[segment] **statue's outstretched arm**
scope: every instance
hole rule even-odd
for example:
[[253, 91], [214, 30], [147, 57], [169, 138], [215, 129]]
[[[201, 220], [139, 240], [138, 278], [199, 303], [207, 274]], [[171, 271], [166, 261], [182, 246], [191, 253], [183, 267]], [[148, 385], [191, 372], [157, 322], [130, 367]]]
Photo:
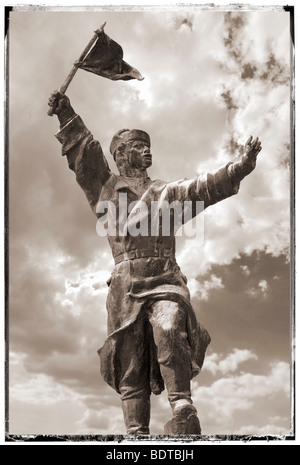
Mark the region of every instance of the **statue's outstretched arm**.
[[242, 179], [253, 171], [256, 165], [256, 159], [258, 154], [261, 150], [261, 143], [258, 138], [254, 139], [251, 136], [246, 143], [244, 153], [240, 161], [234, 163], [230, 162], [218, 170], [212, 173], [207, 173], [188, 180], [184, 179], [179, 181], [168, 183], [166, 188], [168, 193], [166, 196], [170, 202], [177, 200], [182, 202], [187, 201], [193, 201], [193, 215], [197, 214], [196, 201], [202, 201], [204, 209], [237, 193]]

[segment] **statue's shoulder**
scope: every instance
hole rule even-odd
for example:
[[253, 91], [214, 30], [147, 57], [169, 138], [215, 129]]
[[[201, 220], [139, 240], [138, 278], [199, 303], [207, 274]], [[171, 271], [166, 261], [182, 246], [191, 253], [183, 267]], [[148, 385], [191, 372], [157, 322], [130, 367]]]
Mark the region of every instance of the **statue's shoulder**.
[[103, 186], [101, 190], [100, 199], [101, 201], [106, 200], [110, 200], [113, 194], [116, 189], [116, 186], [120, 178], [121, 177], [113, 173], [111, 173], [108, 179]]
[[155, 189], [156, 187], [158, 188], [163, 187], [168, 184], [166, 183], [168, 182], [158, 179], [156, 180], [152, 180], [151, 187], [152, 185]]

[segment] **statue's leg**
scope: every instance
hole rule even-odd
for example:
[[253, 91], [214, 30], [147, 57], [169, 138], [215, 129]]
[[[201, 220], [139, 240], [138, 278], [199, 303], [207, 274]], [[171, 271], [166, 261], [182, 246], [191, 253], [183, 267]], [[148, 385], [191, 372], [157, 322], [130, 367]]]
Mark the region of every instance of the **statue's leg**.
[[157, 355], [161, 373], [168, 393], [168, 397], [173, 413], [173, 419], [168, 424], [165, 430], [167, 434], [200, 434], [201, 431], [196, 409], [192, 404], [190, 385], [192, 364], [191, 355], [191, 349], [188, 342], [186, 328], [187, 324], [185, 311], [177, 302], [162, 300], [152, 303], [150, 316], [149, 320], [152, 326], [155, 345], [157, 346]]
[[120, 374], [119, 390], [120, 390], [125, 425], [128, 434], [139, 435], [149, 434], [150, 410], [150, 392], [148, 342], [145, 338], [145, 328], [146, 322], [139, 318], [124, 334], [119, 354], [119, 365], [118, 369]]
[[149, 396], [142, 396], [138, 398], [126, 399], [122, 399], [122, 405], [124, 421], [128, 435], [149, 435], [150, 407], [150, 400]]

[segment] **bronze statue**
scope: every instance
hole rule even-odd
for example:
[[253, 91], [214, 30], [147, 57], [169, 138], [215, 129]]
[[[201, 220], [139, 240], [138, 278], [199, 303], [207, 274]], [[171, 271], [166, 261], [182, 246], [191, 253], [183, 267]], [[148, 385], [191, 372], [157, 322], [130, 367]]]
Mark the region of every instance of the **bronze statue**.
[[[160, 394], [166, 386], [173, 417], [165, 427], [165, 433], [174, 435], [201, 434], [200, 424], [191, 398], [190, 381], [201, 369], [210, 337], [202, 325], [197, 322], [190, 300], [186, 277], [182, 273], [175, 260], [175, 236], [173, 227], [169, 235], [141, 235], [121, 234], [107, 235], [115, 262], [115, 266], [108, 284], [109, 288], [107, 301], [108, 323], [108, 336], [103, 346], [99, 351], [101, 372], [106, 382], [120, 394], [127, 433], [134, 435], [149, 435], [150, 407], [150, 393]], [[99, 202], [111, 201], [118, 209], [119, 193], [126, 193], [129, 201], [143, 201], [148, 205], [154, 201], [191, 201], [193, 206], [198, 201], [204, 202], [205, 208], [237, 193], [241, 180], [255, 169], [257, 155], [261, 149], [261, 142], [251, 136], [246, 143], [244, 154], [239, 162], [228, 164], [213, 174], [208, 173], [206, 177], [197, 176], [192, 179], [175, 182], [153, 181], [148, 176], [147, 170], [152, 164], [149, 135], [145, 131], [123, 129], [113, 137], [110, 150], [121, 175], [116, 175], [111, 172], [99, 142], [95, 140], [80, 118], [73, 109], [67, 96], [58, 91], [53, 91], [48, 103], [58, 117], [61, 130], [55, 135], [62, 145], [62, 153], [67, 156], [69, 168], [75, 172], [77, 181], [84, 192], [95, 215], [100, 218], [103, 213], [99, 208]], [[131, 211], [127, 218], [127, 224], [132, 220]]]

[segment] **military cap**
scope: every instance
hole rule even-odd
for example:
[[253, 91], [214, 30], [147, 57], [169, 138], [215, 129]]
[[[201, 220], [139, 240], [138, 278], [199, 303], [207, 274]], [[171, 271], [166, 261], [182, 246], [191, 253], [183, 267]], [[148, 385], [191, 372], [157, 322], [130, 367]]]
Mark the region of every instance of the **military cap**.
[[110, 151], [113, 156], [118, 147], [121, 143], [125, 143], [130, 141], [139, 140], [143, 141], [146, 144], [150, 146], [150, 137], [145, 131], [136, 129], [128, 130], [130, 129], [122, 129], [117, 132], [113, 137], [110, 146]]

